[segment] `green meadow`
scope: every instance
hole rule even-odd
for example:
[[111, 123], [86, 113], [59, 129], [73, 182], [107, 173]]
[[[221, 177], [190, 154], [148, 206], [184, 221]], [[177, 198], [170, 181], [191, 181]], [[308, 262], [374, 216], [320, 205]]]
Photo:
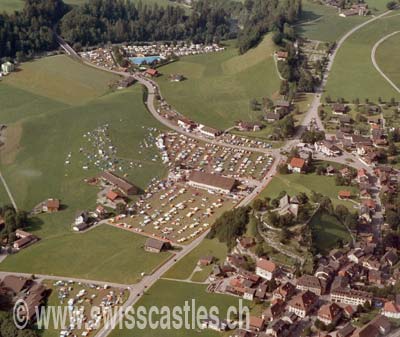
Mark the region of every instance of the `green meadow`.
[[341, 240], [345, 243], [350, 242], [351, 238], [349, 233], [343, 224], [338, 221], [335, 217], [325, 213], [318, 212], [312, 219], [310, 223], [310, 226], [314, 234], [313, 235], [314, 244], [317, 250], [325, 255], [330, 250], [336, 247], [339, 240]]
[[[302, 5], [303, 11], [299, 24], [296, 25], [297, 30], [302, 36], [312, 40], [317, 40], [329, 42], [337, 41], [341, 37], [348, 31], [355, 26], [371, 18], [371, 16], [363, 17], [355, 16], [343, 18], [339, 16], [337, 9], [309, 0], [305, 0]], [[373, 15], [378, 14], [386, 10], [386, 1], [382, 0], [371, 0], [367, 2]]]
[[0, 270], [4, 271], [51, 275], [98, 280], [127, 284], [131, 284], [140, 280], [142, 272], [150, 273], [171, 256], [168, 252], [157, 254], [144, 252], [145, 237], [109, 226], [103, 225], [85, 233], [67, 233], [42, 240], [34, 245], [6, 258], [4, 262], [0, 264]]
[[[378, 72], [373, 65], [371, 58], [371, 52], [374, 45], [383, 37], [397, 30], [400, 30], [400, 21], [398, 16], [389, 15], [388, 17], [384, 17], [362, 28], [351, 36], [346, 41], [338, 52], [327, 83], [325, 94], [330, 96], [334, 99], [342, 97], [350, 101], [358, 97], [361, 101], [367, 98], [373, 101], [377, 101], [380, 96], [383, 100], [388, 100], [393, 97], [400, 98], [400, 96]], [[379, 66], [385, 69], [386, 75], [390, 77], [394, 76], [394, 81], [398, 78], [397, 61], [395, 50], [388, 51], [384, 44], [382, 50], [378, 50], [378, 58]], [[393, 53], [388, 57], [384, 57], [389, 53]], [[390, 47], [397, 48], [393, 43]], [[399, 40], [392, 40], [395, 42]]]
[[[154, 135], [162, 128], [145, 109], [142, 100], [142, 88], [138, 85], [125, 90], [113, 92], [109, 89], [109, 83], [119, 79], [115, 76], [74, 62], [65, 56], [56, 56], [25, 64], [20, 71], [10, 75], [0, 83], [0, 99], [2, 103], [0, 118], [7, 127], [6, 144], [0, 152], [0, 168], [20, 209], [28, 210], [47, 198], [59, 198], [64, 208], [58, 213], [41, 215], [33, 219], [29, 230], [41, 238], [40, 242], [9, 258], [0, 267], [20, 271], [31, 271], [53, 273], [62, 272], [81, 276], [83, 271], [69, 268], [75, 249], [82, 248], [82, 259], [94, 267], [84, 276], [115, 280], [129, 279], [125, 273], [130, 273], [132, 283], [142, 266], [129, 263], [129, 257], [135, 256], [139, 262], [143, 259], [145, 264], [147, 253], [135, 246], [141, 244], [142, 239], [129, 233], [100, 228], [82, 235], [71, 233], [71, 224], [77, 211], [95, 208], [98, 189], [85, 183], [84, 179], [92, 177], [101, 172], [92, 165], [86, 170], [82, 169], [87, 160], [80, 152], [80, 148], [86, 144], [84, 134], [108, 123], [110, 138], [119, 158], [135, 163], [134, 167], [126, 167], [125, 173], [128, 179], [144, 190], [153, 177], [163, 177], [167, 171], [157, 156], [158, 151], [154, 146], [146, 148], [143, 143], [152, 128]], [[99, 261], [106, 261], [111, 256], [115, 256], [115, 261], [110, 259], [110, 270], [94, 271]], [[54, 254], [51, 264], [46, 257], [48, 252], [56, 252], [58, 248], [61, 254]], [[128, 238], [121, 245], [109, 243], [120, 237]], [[118, 253], [127, 257], [121, 261], [124, 268], [118, 262]], [[0, 197], [7, 199], [2, 186]], [[70, 163], [66, 164], [68, 154]], [[93, 249], [100, 244], [99, 250]], [[155, 264], [149, 263], [148, 269]], [[157, 256], [154, 260], [161, 261]], [[65, 86], [65, 91], [59, 90]], [[97, 254], [88, 254], [92, 251]]]
[[376, 60], [378, 65], [385, 74], [400, 88], [400, 64], [398, 59], [398, 55], [400, 55], [400, 34], [397, 34], [385, 40], [382, 44], [380, 44], [376, 52]]
[[266, 188], [261, 192], [260, 197], [264, 197], [277, 198], [282, 191], [286, 191], [291, 196], [304, 192], [310, 195], [312, 191], [328, 196], [332, 200], [334, 204], [342, 204], [351, 209], [354, 208], [355, 204], [349, 201], [338, 200], [338, 192], [342, 190], [347, 190], [351, 191], [353, 196], [358, 196], [358, 188], [351, 186], [336, 186], [334, 177], [320, 176], [313, 173], [310, 174], [284, 174], [286, 175], [277, 174]]
[[[179, 61], [160, 68], [162, 75], [158, 81], [163, 95], [168, 102], [180, 112], [186, 116], [204, 124], [223, 129], [233, 126], [236, 120], [254, 120], [258, 118], [259, 112], [250, 111], [249, 101], [254, 98], [259, 100], [263, 97], [275, 95], [279, 89], [280, 81], [274, 64], [273, 55], [275, 48], [269, 35], [256, 47], [243, 55], [238, 55], [237, 49], [233, 47], [235, 42], [230, 42], [224, 52], [184, 57]], [[168, 78], [170, 74], [181, 74], [187, 79], [178, 83], [170, 82]]]
[[[206, 292], [206, 285], [201, 285], [177, 281], [159, 280], [155, 285], [148, 290], [135, 306], [147, 308], [147, 310], [151, 307], [156, 307], [160, 310], [164, 306], [171, 309], [178, 306], [182, 308], [184, 307], [186, 300], [190, 306], [193, 299], [197, 308], [202, 306], [208, 310], [214, 306], [218, 309], [218, 317], [225, 320], [227, 309], [231, 306], [239, 307], [239, 299], [232, 296], [210, 293]], [[218, 332], [208, 329], [199, 329], [185, 328], [177, 330], [173, 328], [169, 329], [152, 329], [148, 326], [144, 329], [140, 329], [136, 328], [131, 330], [127, 329], [116, 329], [111, 333], [110, 337], [121, 337], [136, 336], [157, 337], [161, 336], [166, 337], [196, 336], [207, 337], [217, 337], [222, 335]], [[249, 305], [249, 302], [245, 301], [243, 303], [244, 306]], [[159, 315], [154, 315], [154, 319], [159, 319]], [[190, 318], [188, 322], [192, 322]]]

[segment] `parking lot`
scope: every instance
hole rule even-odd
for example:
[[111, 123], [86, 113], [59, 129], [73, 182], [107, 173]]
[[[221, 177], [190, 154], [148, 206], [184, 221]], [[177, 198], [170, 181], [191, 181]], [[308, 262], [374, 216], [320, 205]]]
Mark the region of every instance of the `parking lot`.
[[179, 243], [190, 241], [208, 229], [219, 216], [225, 211], [235, 206], [238, 201], [223, 195], [213, 194], [208, 191], [192, 188], [180, 183], [173, 183], [161, 182], [148, 189], [146, 195], [136, 202], [135, 207], [136, 211], [134, 215], [120, 220], [119, 225], [116, 220], [114, 223], [122, 227], [144, 234], [158, 236]]
[[[92, 331], [98, 330], [103, 324], [103, 318], [106, 313], [114, 307], [122, 304], [127, 300], [129, 293], [127, 290], [109, 287], [70, 281], [45, 281], [46, 286], [52, 290], [49, 300], [49, 305], [59, 305], [68, 308], [70, 315], [70, 320], [66, 322], [68, 325], [64, 330], [60, 331], [60, 336], [86, 336], [90, 335]], [[103, 313], [91, 318], [91, 310], [93, 306], [100, 307]]]
[[268, 155], [243, 150], [228, 148], [209, 143], [206, 143], [171, 132], [166, 134], [162, 134], [161, 137], [164, 150], [163, 159], [168, 158], [169, 165], [174, 169], [177, 165], [195, 169], [199, 169], [209, 173], [219, 174], [238, 179], [244, 179], [260, 181], [268, 171], [273, 162], [273, 157]]

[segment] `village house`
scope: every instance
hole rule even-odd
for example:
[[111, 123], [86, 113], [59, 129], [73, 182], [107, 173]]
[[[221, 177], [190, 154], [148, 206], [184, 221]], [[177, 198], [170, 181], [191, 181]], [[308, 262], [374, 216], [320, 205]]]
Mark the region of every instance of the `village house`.
[[193, 121], [187, 118], [183, 117], [178, 117], [177, 122], [178, 126], [189, 132], [192, 131], [197, 128], [197, 124]]
[[285, 311], [286, 303], [282, 301], [278, 300], [265, 310], [264, 311], [262, 315], [262, 318], [267, 321], [273, 321], [281, 317], [282, 315]]
[[201, 133], [206, 136], [211, 138], [215, 138], [221, 135], [222, 133], [222, 131], [217, 129], [212, 128], [207, 126], [201, 125], [198, 129], [200, 133]]
[[15, 65], [12, 63], [8, 61], [6, 62], [1, 65], [1, 69], [4, 74], [8, 74], [14, 71], [15, 69]]
[[198, 265], [203, 267], [208, 266], [212, 264], [214, 260], [214, 257], [212, 256], [204, 256], [206, 257], [201, 257], [198, 262]]
[[237, 184], [237, 181], [235, 179], [221, 176], [216, 174], [207, 173], [199, 171], [192, 171], [188, 178], [188, 185], [197, 188], [209, 190], [216, 192], [225, 194], [229, 194], [234, 188]]
[[56, 212], [58, 212], [60, 207], [60, 200], [51, 198], [44, 202], [43, 207], [43, 212], [51, 213]]
[[287, 336], [289, 331], [289, 323], [283, 320], [279, 319], [272, 322], [267, 326], [266, 333], [268, 336], [279, 337]]
[[347, 111], [347, 107], [343, 104], [336, 103], [332, 105], [332, 113], [336, 115], [342, 115], [346, 113]]
[[258, 122], [254, 122], [238, 121], [235, 126], [237, 130], [246, 132], [253, 131], [260, 131], [264, 126], [262, 123]]
[[73, 227], [73, 230], [78, 232], [87, 229], [89, 226], [89, 220], [90, 222], [89, 213], [86, 211], [78, 211], [76, 215]]
[[316, 151], [321, 153], [329, 157], [333, 157], [340, 156], [342, 152], [333, 142], [326, 140], [322, 140], [324, 141], [315, 142], [314, 145]]
[[256, 263], [256, 274], [261, 277], [267, 280], [271, 280], [274, 277], [277, 270], [277, 267], [275, 263], [269, 260], [263, 258], [259, 258]]
[[400, 295], [397, 295], [394, 301], [386, 301], [382, 310], [382, 315], [386, 316], [387, 317], [396, 319], [400, 319]]
[[294, 173], [303, 173], [305, 170], [306, 164], [305, 160], [301, 158], [293, 157], [288, 165], [288, 170]]
[[159, 72], [155, 69], [150, 68], [145, 71], [145, 75], [149, 77], [155, 77], [159, 76]]
[[13, 246], [14, 249], [19, 250], [25, 248], [34, 243], [38, 240], [38, 238], [30, 233], [27, 232], [20, 229], [15, 230], [15, 234], [17, 239], [18, 240], [14, 241]]
[[292, 283], [288, 282], [286, 282], [273, 291], [273, 300], [280, 300], [284, 302], [288, 301], [295, 293], [296, 292], [296, 288]]
[[342, 309], [335, 303], [331, 303], [333, 304], [326, 304], [322, 306], [321, 307], [318, 311], [317, 318], [326, 325], [330, 325], [330, 324], [334, 325], [338, 322], [341, 317], [342, 313]]
[[277, 60], [280, 61], [286, 61], [286, 60], [288, 57], [288, 52], [286, 51], [276, 51], [275, 54]]
[[350, 199], [351, 197], [351, 192], [348, 190], [342, 190], [338, 192], [338, 198], [342, 200]]
[[168, 250], [171, 248], [171, 244], [167, 241], [165, 241], [153, 238], [148, 238], [145, 243], [145, 247], [144, 248], [147, 252], [158, 253], [162, 252], [163, 251]]
[[288, 309], [289, 311], [294, 313], [298, 316], [302, 318], [304, 318], [309, 315], [310, 312], [317, 306], [318, 302], [318, 296], [314, 294], [315, 293], [308, 291], [304, 291], [306, 292], [302, 292], [294, 297], [289, 301]]
[[336, 289], [332, 291], [331, 292], [330, 297], [332, 302], [339, 303], [347, 304], [356, 306], [361, 305], [365, 305], [368, 301], [371, 305], [372, 299], [372, 294], [368, 292], [351, 289], [345, 288], [347, 289]]
[[339, 337], [350, 337], [352, 335], [356, 328], [350, 323], [348, 323], [342, 328], [338, 330], [337, 335]]
[[263, 318], [255, 316], [250, 316], [249, 321], [249, 329], [253, 331], [259, 332], [263, 330], [265, 326], [265, 322]]
[[318, 277], [304, 274], [299, 278], [296, 281], [296, 289], [303, 291], [308, 291], [312, 292], [317, 295], [320, 296], [325, 293], [326, 288], [326, 284], [322, 279], [321, 281]]

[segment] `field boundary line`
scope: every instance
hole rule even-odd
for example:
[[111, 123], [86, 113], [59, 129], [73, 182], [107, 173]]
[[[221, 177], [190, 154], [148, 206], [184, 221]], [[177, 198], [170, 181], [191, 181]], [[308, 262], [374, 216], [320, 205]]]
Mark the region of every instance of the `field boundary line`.
[[12, 204], [16, 211], [18, 211], [18, 208], [13, 196], [7, 184], [7, 183], [2, 174], [0, 170], [0, 180], [1, 180], [6, 191]]
[[397, 34], [400, 33], [400, 31], [395, 31], [383, 37], [379, 40], [376, 43], [373, 47], [371, 53], [371, 59], [373, 64], [375, 68], [386, 81], [399, 93], [400, 93], [400, 88], [383, 72], [377, 63], [376, 58], [376, 51], [380, 45], [388, 39]]

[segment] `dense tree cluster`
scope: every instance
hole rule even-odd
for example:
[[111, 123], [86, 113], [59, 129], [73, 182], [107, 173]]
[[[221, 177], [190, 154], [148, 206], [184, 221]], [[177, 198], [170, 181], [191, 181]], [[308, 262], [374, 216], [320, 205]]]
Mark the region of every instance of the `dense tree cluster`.
[[183, 8], [176, 6], [161, 7], [156, 4], [148, 5], [141, 2], [135, 3], [130, 0], [90, 0], [81, 6], [76, 7], [63, 17], [60, 24], [61, 34], [67, 41], [84, 45], [91, 45], [110, 42], [117, 43], [128, 41], [160, 41], [183, 40], [189, 39], [195, 42], [211, 42], [217, 39], [228, 38], [230, 30], [229, 14], [222, 8], [216, 8], [205, 1], [197, 1], [194, 8], [189, 16]]
[[246, 230], [246, 227], [249, 221], [249, 215], [250, 207], [240, 207], [223, 213], [216, 221], [210, 231], [208, 235], [209, 238], [217, 238], [221, 242], [226, 242], [229, 249], [233, 248], [235, 244], [236, 239], [244, 234]]
[[288, 24], [296, 21], [301, 12], [301, 0], [287, 0], [283, 1], [277, 0], [246, 0], [244, 4], [245, 18], [243, 26], [243, 30], [239, 33], [238, 40], [239, 53], [243, 53], [258, 44], [264, 34], [270, 31], [276, 31], [280, 34], [294, 34]]
[[21, 60], [27, 56], [29, 57], [36, 53], [53, 49], [57, 46], [53, 31], [53, 27], [68, 10], [68, 6], [65, 5], [62, 0], [26, 0], [25, 5], [23, 10], [9, 15], [5, 13], [0, 14], [0, 58], [11, 57], [16, 57]]
[[28, 223], [28, 219], [26, 211], [16, 211], [11, 205], [7, 205], [0, 208], [0, 215], [4, 220], [5, 225], [4, 226], [0, 233], [0, 237], [2, 240], [7, 238], [9, 242], [13, 242], [15, 239], [15, 233], [14, 235], [15, 230], [26, 227]]

